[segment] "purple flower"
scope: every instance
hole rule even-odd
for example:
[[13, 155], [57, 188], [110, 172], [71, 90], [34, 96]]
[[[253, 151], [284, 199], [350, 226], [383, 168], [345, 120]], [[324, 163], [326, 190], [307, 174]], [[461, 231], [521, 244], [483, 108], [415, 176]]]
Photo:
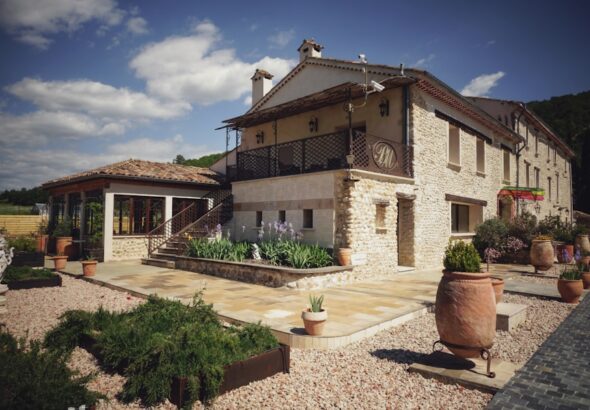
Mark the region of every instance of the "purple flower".
[[582, 256], [580, 251], [580, 247], [578, 246], [576, 246], [576, 250], [574, 256], [575, 261], [579, 263], [582, 258]]
[[563, 248], [562, 249], [562, 257], [565, 263], [569, 263], [570, 261], [570, 256], [565, 247]]

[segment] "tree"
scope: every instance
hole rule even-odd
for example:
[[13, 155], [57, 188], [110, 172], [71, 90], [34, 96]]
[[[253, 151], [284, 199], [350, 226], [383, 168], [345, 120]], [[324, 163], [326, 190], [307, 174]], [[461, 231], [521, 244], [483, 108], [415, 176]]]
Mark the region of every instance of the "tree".
[[183, 165], [186, 161], [185, 157], [182, 155], [178, 154], [174, 160], [173, 161], [174, 164], [178, 164]]
[[224, 153], [214, 153], [197, 158], [193, 159], [185, 159], [180, 153], [173, 161], [173, 163], [177, 164], [193, 166], [198, 167], [208, 168], [222, 157], [223, 157]]

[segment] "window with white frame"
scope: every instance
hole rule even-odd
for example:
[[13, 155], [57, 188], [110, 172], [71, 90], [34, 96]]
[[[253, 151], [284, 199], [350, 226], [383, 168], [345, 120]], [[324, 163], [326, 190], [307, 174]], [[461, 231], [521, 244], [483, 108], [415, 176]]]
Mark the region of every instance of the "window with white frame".
[[459, 127], [449, 123], [448, 126], [448, 162], [455, 165], [460, 165], [460, 131]]
[[476, 138], [476, 162], [477, 172], [483, 174], [485, 173], [485, 142], [484, 140], [480, 138]]

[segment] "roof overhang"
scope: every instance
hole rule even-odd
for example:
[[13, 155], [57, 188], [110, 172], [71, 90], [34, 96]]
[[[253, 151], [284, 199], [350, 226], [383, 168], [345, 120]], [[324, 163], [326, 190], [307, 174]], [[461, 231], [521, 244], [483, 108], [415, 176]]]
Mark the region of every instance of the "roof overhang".
[[73, 185], [94, 180], [125, 181], [135, 181], [144, 183], [159, 184], [168, 184], [181, 185], [195, 187], [208, 187], [208, 188], [222, 185], [221, 182], [208, 184], [207, 183], [186, 181], [171, 179], [163, 179], [148, 177], [127, 176], [103, 174], [98, 174], [94, 175], [87, 175], [67, 180], [61, 180], [53, 182], [47, 182], [41, 185], [41, 188], [46, 190]]
[[[257, 111], [249, 112], [243, 115], [222, 121], [234, 128], [245, 128], [296, 115], [301, 113], [315, 110], [336, 104], [363, 97], [365, 94], [365, 88], [363, 84], [351, 82], [346, 82], [330, 88], [272, 107]], [[387, 89], [397, 88], [401, 86], [415, 83], [416, 79], [406, 76], [393, 76], [382, 81], [379, 83]]]

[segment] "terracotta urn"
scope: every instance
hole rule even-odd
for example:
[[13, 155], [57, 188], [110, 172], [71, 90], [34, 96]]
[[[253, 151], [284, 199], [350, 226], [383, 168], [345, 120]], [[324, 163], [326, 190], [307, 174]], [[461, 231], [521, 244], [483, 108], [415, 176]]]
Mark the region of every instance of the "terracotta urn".
[[[556, 248], [557, 248], [557, 259], [559, 263], [569, 263], [573, 261], [574, 253], [574, 245], [570, 244], [558, 244]], [[567, 257], [564, 253], [564, 250], [566, 254], [567, 252]]]
[[530, 263], [534, 266], [536, 271], [544, 271], [549, 270], [553, 266], [554, 256], [554, 251], [553, 246], [551, 240], [540, 240], [534, 239], [532, 243], [530, 251]]
[[49, 236], [45, 234], [41, 234], [37, 236], [37, 243], [36, 248], [37, 252], [41, 252], [46, 253], [47, 247], [48, 237]]
[[56, 237], [56, 253], [59, 255], [64, 255], [67, 257], [71, 256], [72, 250], [73, 252], [72, 245], [72, 237]]
[[579, 247], [582, 252], [586, 252], [590, 253], [590, 243], [589, 236], [586, 234], [581, 234], [576, 236], [575, 244]]
[[305, 330], [308, 335], [315, 336], [320, 336], [323, 332], [324, 325], [327, 318], [327, 310], [323, 309], [319, 312], [313, 312], [309, 309], [302, 311], [302, 317], [304, 324]]
[[559, 279], [557, 286], [563, 302], [568, 303], [575, 304], [579, 302], [579, 299], [583, 292], [583, 284], [582, 279], [574, 280]]
[[581, 277], [583, 284], [583, 289], [590, 289], [590, 271], [584, 271], [583, 273], [582, 271]]
[[61, 271], [65, 269], [68, 257], [69, 256], [63, 255], [60, 255], [52, 257], [52, 259], [54, 263], [54, 269], [57, 271]]
[[96, 271], [97, 261], [95, 260], [84, 260], [86, 261], [82, 261], [83, 273], [84, 277], [90, 277], [95, 275]]
[[337, 256], [338, 258], [338, 262], [340, 266], [350, 266], [352, 263], [352, 249], [350, 248], [340, 248], [339, 247]]
[[491, 277], [492, 285], [494, 291], [496, 304], [500, 303], [502, 299], [504, 288], [504, 281], [502, 278], [496, 277]]
[[447, 346], [452, 353], [463, 358], [479, 357], [482, 348], [491, 348], [496, 334], [496, 301], [491, 279], [489, 273], [470, 273], [445, 271], [438, 287], [435, 306], [435, 314], [437, 329], [442, 342], [462, 347]]

